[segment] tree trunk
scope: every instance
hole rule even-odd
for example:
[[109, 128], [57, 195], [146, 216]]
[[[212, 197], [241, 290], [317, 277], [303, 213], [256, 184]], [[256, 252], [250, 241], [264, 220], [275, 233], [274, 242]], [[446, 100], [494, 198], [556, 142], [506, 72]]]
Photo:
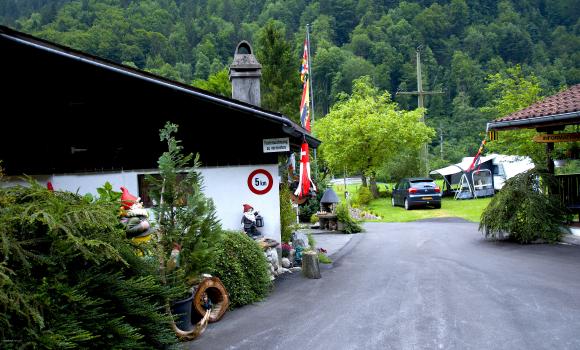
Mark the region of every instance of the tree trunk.
[[302, 267], [303, 274], [308, 278], [313, 279], [317, 279], [321, 278], [318, 256], [316, 252], [312, 251], [308, 251], [303, 254]]
[[369, 177], [370, 185], [370, 190], [372, 194], [375, 199], [379, 198], [379, 193], [376, 182], [376, 179], [374, 175], [372, 175]]
[[365, 175], [363, 174], [365, 173], [361, 174], [362, 186], [367, 187], [368, 187], [367, 179]]

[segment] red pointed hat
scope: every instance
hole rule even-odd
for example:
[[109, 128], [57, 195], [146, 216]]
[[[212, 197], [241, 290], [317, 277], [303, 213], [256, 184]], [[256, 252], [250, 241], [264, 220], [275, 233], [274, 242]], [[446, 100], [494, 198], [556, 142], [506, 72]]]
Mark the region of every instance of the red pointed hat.
[[243, 204], [243, 209], [244, 207], [243, 211], [245, 212], [251, 209], [253, 209], [253, 207], [248, 204]]
[[124, 209], [129, 210], [133, 204], [137, 202], [138, 198], [133, 195], [129, 193], [128, 189], [122, 186], [120, 188], [122, 192], [121, 198], [121, 202]]

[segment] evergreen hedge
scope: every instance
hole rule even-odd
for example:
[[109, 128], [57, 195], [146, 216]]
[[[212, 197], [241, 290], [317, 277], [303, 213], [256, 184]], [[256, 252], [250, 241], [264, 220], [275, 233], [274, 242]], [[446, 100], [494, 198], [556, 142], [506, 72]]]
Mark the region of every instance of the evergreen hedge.
[[1, 348], [37, 348], [60, 349], [86, 348], [105, 349], [157, 349], [174, 344], [177, 340], [169, 325], [171, 318], [165, 314], [164, 301], [176, 298], [175, 290], [162, 285], [156, 272], [159, 263], [154, 259], [144, 259], [137, 256], [133, 247], [117, 221], [118, 204], [94, 201], [68, 192], [52, 192], [31, 181], [30, 187], [16, 187], [0, 189], [0, 328]]
[[226, 231], [217, 245], [215, 255], [212, 262], [213, 266], [211, 270], [212, 274], [220, 278], [230, 296], [230, 306], [233, 308], [256, 302], [265, 298], [271, 290], [271, 284], [269, 272], [269, 265], [262, 249], [254, 240], [242, 232], [236, 231]]

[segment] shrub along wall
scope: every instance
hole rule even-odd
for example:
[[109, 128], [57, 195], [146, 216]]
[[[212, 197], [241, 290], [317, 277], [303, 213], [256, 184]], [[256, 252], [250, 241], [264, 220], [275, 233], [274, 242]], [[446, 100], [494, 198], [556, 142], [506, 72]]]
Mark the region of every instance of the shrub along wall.
[[216, 251], [213, 261], [212, 274], [220, 278], [229, 293], [230, 299], [230, 306], [233, 308], [259, 301], [266, 297], [270, 291], [271, 285], [270, 276], [268, 272], [269, 267], [265, 256], [260, 246], [251, 238], [242, 232], [232, 231], [227, 231], [223, 236], [221, 241], [217, 244]]

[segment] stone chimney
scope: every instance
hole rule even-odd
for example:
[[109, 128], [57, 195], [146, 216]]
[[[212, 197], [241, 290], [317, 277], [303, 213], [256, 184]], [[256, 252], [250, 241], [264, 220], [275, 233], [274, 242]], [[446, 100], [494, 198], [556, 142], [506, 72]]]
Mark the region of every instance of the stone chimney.
[[261, 66], [254, 55], [250, 44], [246, 41], [241, 41], [237, 46], [235, 53], [233, 62], [230, 66], [229, 75], [230, 80], [232, 83], [232, 98], [238, 100], [257, 106], [261, 105], [260, 83], [261, 71]]

